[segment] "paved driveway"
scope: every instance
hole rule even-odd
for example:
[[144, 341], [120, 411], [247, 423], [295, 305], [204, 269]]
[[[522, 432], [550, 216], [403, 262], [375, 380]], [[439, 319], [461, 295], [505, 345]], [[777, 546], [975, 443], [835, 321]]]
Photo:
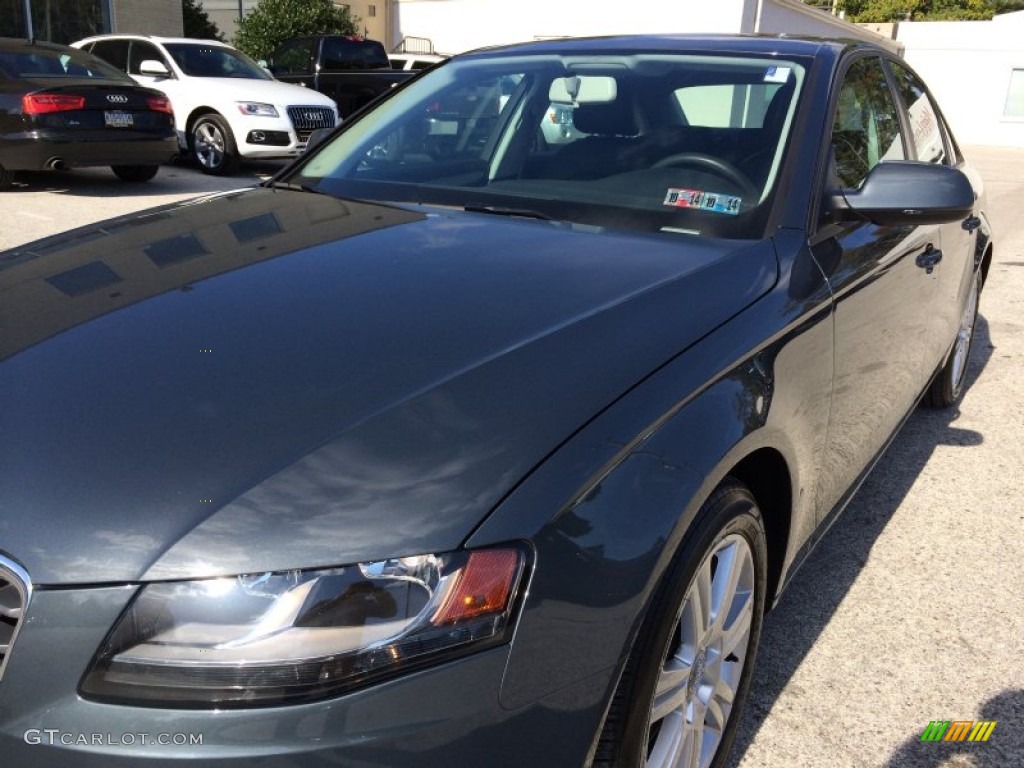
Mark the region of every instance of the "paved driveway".
[[[737, 740], [735, 766], [742, 768], [867, 768], [1007, 767], [1024, 765], [1024, 466], [1024, 217], [1024, 150], [977, 149], [969, 152], [987, 180], [991, 212], [999, 239], [988, 285], [982, 297], [980, 325], [970, 368], [971, 386], [958, 411], [915, 413], [845, 513], [806, 564], [767, 623], [752, 698]], [[154, 181], [142, 186], [126, 186], [106, 170], [24, 175], [27, 184], [0, 194], [0, 249], [106, 217], [207, 192], [251, 185], [280, 166], [252, 167], [250, 175], [214, 180], [189, 168], [165, 167]], [[920, 735], [930, 720], [998, 720], [988, 743], [920, 743]]]

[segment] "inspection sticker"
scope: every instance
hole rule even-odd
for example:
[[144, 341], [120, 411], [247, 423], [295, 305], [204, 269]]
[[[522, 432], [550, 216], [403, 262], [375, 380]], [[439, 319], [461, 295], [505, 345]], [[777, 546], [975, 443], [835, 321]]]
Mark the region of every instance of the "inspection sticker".
[[779, 66], [771, 66], [767, 68], [764, 76], [763, 81], [767, 83], [785, 83], [787, 80], [791, 70], [789, 67]]
[[664, 205], [683, 208], [691, 208], [733, 215], [738, 215], [742, 201], [741, 197], [722, 194], [700, 190], [669, 188], [664, 201]]

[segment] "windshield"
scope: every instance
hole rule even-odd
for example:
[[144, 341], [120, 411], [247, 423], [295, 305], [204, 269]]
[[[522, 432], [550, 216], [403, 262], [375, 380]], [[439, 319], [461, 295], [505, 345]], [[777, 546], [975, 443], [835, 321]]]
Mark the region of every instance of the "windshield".
[[656, 54], [629, 55], [478, 55], [455, 59], [428, 72], [352, 123], [289, 176], [290, 181], [333, 194], [372, 200], [465, 207], [608, 227], [729, 237], [761, 237], [805, 70], [799, 62], [748, 56]]
[[202, 44], [175, 43], [164, 45], [176, 63], [186, 75], [196, 77], [241, 78], [271, 80], [272, 76], [244, 54], [232, 48]]
[[96, 78], [121, 82], [134, 83], [126, 74], [84, 51], [69, 48], [61, 50], [48, 49], [40, 46], [30, 50], [0, 51], [0, 76], [6, 79], [37, 78]]

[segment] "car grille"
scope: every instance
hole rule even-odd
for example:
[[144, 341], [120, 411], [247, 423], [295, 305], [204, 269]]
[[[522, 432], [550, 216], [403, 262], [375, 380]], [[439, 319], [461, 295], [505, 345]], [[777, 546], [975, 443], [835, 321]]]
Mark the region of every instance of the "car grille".
[[333, 128], [335, 124], [334, 112], [329, 108], [314, 106], [294, 106], [288, 108], [288, 115], [296, 131], [300, 142], [306, 142], [314, 131], [323, 128]]
[[0, 679], [2, 679], [5, 667], [18, 632], [27, 602], [30, 588], [27, 575], [20, 567], [0, 556]]

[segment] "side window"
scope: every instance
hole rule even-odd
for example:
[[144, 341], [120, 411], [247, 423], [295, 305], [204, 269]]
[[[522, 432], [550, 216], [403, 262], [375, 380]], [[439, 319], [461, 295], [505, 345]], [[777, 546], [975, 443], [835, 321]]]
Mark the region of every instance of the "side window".
[[912, 73], [897, 62], [890, 62], [897, 86], [908, 113], [912, 136], [918, 160], [931, 163], [949, 164], [948, 155], [943, 137], [939, 116], [921, 81]]
[[147, 42], [137, 41], [133, 41], [131, 47], [128, 65], [128, 74], [137, 75], [141, 74], [140, 68], [143, 61], [148, 60], [155, 60], [164, 63], [167, 67], [167, 62], [155, 46]]
[[93, 47], [91, 53], [106, 61], [110, 64], [124, 72], [127, 72], [127, 64], [129, 44], [128, 40], [114, 39], [116, 40], [105, 40], [97, 41]]
[[840, 90], [831, 138], [835, 164], [835, 173], [842, 188], [855, 188], [860, 186], [871, 169], [881, 161], [906, 159], [896, 105], [879, 58], [867, 57], [856, 61], [848, 70]]
[[312, 70], [312, 63], [314, 59], [314, 49], [315, 41], [306, 39], [307, 40], [297, 40], [281, 47], [274, 54], [270, 69], [273, 74], [310, 74]]

